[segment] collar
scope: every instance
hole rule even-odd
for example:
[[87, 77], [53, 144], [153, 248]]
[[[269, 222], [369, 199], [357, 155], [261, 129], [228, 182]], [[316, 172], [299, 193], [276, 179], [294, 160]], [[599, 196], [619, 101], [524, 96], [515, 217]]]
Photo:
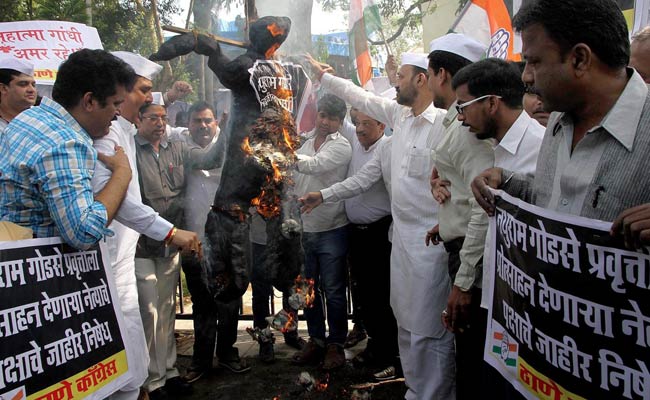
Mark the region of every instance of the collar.
[[445, 112], [434, 107], [433, 102], [419, 115], [415, 116], [413, 113], [412, 108], [408, 107], [405, 107], [406, 111], [406, 116], [418, 119], [419, 118], [423, 118], [432, 124], [434, 123], [437, 116], [439, 112]]
[[[337, 130], [336, 132], [329, 134], [326, 137], [325, 142], [332, 140], [334, 140], [342, 136], [340, 134]], [[309, 140], [315, 139], [316, 135], [316, 129], [315, 129], [310, 132], [309, 132], [307, 136], [308, 136]]]
[[[136, 133], [135, 138], [136, 143], [140, 146], [151, 145], [150, 142], [149, 142], [140, 135]], [[165, 133], [162, 138], [160, 144], [161, 147], [166, 148], [168, 145], [167, 134]]]
[[374, 151], [377, 146], [384, 140], [385, 140], [386, 136], [385, 134], [382, 134], [382, 136], [366, 150], [363, 146], [360, 146], [361, 150], [365, 153], [369, 153]]
[[456, 119], [457, 121], [458, 112], [456, 108], [457, 102], [458, 101], [454, 101], [450, 107], [449, 107], [445, 116], [443, 120], [443, 124], [445, 128], [448, 128]]
[[64, 121], [65, 124], [76, 132], [81, 133], [80, 137], [83, 141], [92, 146], [92, 140], [89, 134], [85, 130], [78, 122], [65, 108], [55, 101], [47, 97], [43, 97], [39, 106], [45, 111]]
[[506, 133], [501, 141], [495, 146], [502, 148], [514, 156], [532, 119], [524, 109], [520, 115], [511, 126]]
[[[648, 87], [639, 74], [631, 68], [626, 68], [626, 72], [630, 78], [623, 91], [613, 106], [607, 113], [600, 124], [589, 130], [588, 134], [602, 128], [623, 145], [628, 151], [632, 151], [634, 141], [639, 123], [648, 93]], [[573, 126], [573, 122], [570, 116], [565, 113], [561, 113], [558, 118], [558, 122], [553, 128], [553, 136], [562, 128], [566, 126]]]

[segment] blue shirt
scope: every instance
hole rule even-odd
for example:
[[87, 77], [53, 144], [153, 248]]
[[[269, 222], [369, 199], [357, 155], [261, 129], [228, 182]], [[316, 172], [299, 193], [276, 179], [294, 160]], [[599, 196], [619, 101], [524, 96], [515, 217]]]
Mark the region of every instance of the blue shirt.
[[97, 242], [107, 233], [107, 211], [103, 204], [94, 200], [91, 182], [98, 156], [89, 135], [63, 107], [49, 98], [43, 98], [40, 106], [31, 108], [18, 115], [0, 135], [0, 219], [31, 228], [37, 237], [62, 236], [67, 243], [78, 249], [87, 249]]

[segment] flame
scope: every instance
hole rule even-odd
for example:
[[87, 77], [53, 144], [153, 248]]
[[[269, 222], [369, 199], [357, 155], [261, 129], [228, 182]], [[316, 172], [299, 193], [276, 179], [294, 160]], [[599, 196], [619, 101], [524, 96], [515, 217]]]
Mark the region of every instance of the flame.
[[305, 299], [305, 307], [310, 308], [313, 304], [315, 300], [315, 293], [314, 286], [315, 282], [314, 279], [304, 279], [299, 274], [295, 280], [295, 293], [302, 294]]
[[294, 150], [293, 143], [291, 139], [290, 135], [287, 129], [285, 128], [283, 128], [283, 139], [286, 145], [289, 149], [293, 151]]
[[316, 381], [314, 386], [315, 386], [316, 391], [321, 392], [325, 391], [326, 390], [328, 386], [328, 382], [330, 377], [329, 374], [326, 374], [324, 379], [322, 381], [318, 380]]
[[277, 25], [276, 23], [271, 23], [273, 24], [267, 25], [267, 29], [271, 34], [274, 37], [276, 37], [285, 33], [285, 30]]
[[253, 151], [251, 147], [250, 148], [249, 140], [248, 136], [246, 137], [245, 137], [241, 145], [241, 149], [247, 154], [253, 154]]
[[288, 318], [288, 319], [284, 326], [281, 330], [282, 333], [285, 333], [291, 330], [292, 326], [293, 325], [295, 320], [295, 316], [293, 312], [287, 312]]
[[277, 43], [274, 43], [265, 53], [265, 58], [267, 59], [271, 59], [281, 44]]
[[276, 166], [275, 162], [272, 161], [271, 164], [273, 171], [273, 179], [275, 182], [279, 182], [281, 181], [283, 176], [279, 168]]

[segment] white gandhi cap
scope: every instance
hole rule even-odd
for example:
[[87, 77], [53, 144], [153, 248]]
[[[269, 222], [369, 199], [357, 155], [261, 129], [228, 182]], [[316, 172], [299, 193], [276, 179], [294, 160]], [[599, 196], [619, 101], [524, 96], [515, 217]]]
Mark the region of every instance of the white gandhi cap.
[[426, 70], [428, 66], [427, 54], [421, 53], [403, 53], [401, 57], [402, 62], [401, 65], [411, 65], [419, 67]]
[[26, 75], [33, 76], [34, 74], [34, 66], [29, 62], [14, 58], [9, 57], [7, 58], [0, 58], [0, 69], [9, 69], [14, 70]]
[[145, 78], [151, 80], [161, 71], [163, 67], [156, 63], [151, 61], [146, 58], [134, 53], [123, 51], [114, 51], [110, 53], [119, 58], [125, 62], [132, 67], [136, 74]]
[[430, 42], [430, 51], [444, 51], [458, 55], [472, 62], [478, 61], [485, 57], [485, 55], [487, 48], [479, 42], [463, 34], [457, 33], [449, 33]]

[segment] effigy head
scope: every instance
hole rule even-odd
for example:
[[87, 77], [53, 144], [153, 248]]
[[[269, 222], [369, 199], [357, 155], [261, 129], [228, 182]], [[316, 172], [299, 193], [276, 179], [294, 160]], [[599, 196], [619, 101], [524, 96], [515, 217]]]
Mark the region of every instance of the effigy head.
[[251, 48], [257, 52], [265, 55], [265, 58], [270, 59], [281, 45], [286, 39], [290, 31], [291, 25], [291, 21], [288, 17], [274, 16], [267, 16], [254, 21], [250, 28], [249, 38]]

